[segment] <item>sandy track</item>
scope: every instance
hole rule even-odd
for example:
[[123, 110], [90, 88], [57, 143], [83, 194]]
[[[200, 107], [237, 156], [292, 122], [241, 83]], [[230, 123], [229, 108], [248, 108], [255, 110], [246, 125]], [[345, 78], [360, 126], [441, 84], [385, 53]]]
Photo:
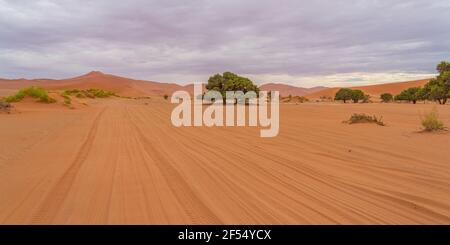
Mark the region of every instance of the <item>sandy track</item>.
[[[282, 106], [280, 136], [270, 139], [259, 138], [259, 128], [174, 128], [170, 123], [171, 104], [155, 101], [145, 105], [143, 101], [121, 100], [106, 100], [88, 109], [72, 111], [68, 110], [30, 111], [14, 115], [2, 116], [0, 122], [0, 142], [3, 146], [0, 152], [0, 222], [12, 224], [25, 223], [46, 224], [50, 223], [173, 224], [193, 223], [198, 224], [274, 224], [327, 223], [450, 223], [450, 155], [446, 153], [450, 142], [450, 134], [423, 134], [415, 132], [419, 129], [419, 110], [430, 110], [431, 105], [333, 105], [311, 104]], [[340, 123], [353, 112], [363, 112], [383, 115], [388, 127], [370, 125], [348, 125]], [[438, 107], [445, 122], [450, 125], [449, 107]]]

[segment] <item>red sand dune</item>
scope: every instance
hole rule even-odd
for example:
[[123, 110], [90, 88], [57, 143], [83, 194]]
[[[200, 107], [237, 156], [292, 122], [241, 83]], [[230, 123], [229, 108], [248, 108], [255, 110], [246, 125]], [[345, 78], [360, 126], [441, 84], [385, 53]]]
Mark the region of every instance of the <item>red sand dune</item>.
[[[183, 86], [172, 83], [163, 83], [151, 81], [137, 80], [103, 73], [98, 71], [94, 71], [84, 75], [72, 78], [59, 80], [49, 79], [0, 79], [0, 96], [17, 89], [29, 86], [40, 86], [49, 89], [65, 89], [78, 88], [82, 89], [93, 88], [98, 88], [114, 92], [120, 95], [137, 97], [142, 96], [161, 96], [167, 94], [169, 95], [178, 90], [183, 90], [193, 93], [193, 84]], [[333, 97], [340, 88], [328, 88], [319, 86], [311, 88], [296, 87], [283, 84], [269, 83], [261, 86], [261, 89], [267, 91], [279, 91], [281, 96], [287, 96], [290, 94], [294, 96], [305, 96], [311, 99], [319, 98], [323, 96], [328, 97]], [[360, 89], [374, 97], [378, 97], [382, 93], [388, 92], [396, 95], [406, 88], [417, 86], [422, 86], [427, 83], [430, 79], [421, 80], [374, 85], [367, 86], [351, 87], [354, 89]]]
[[[383, 84], [364, 86], [350, 87], [353, 89], [359, 89], [373, 97], [379, 97], [380, 94], [385, 93], [390, 93], [394, 95], [399, 94], [403, 90], [412, 87], [419, 87], [424, 85], [431, 79], [424, 79], [422, 80], [418, 80], [402, 82], [389, 83]], [[337, 87], [335, 88], [330, 88], [309, 94], [305, 97], [312, 99], [316, 99], [322, 97], [330, 97], [334, 98], [335, 94], [341, 87]]]
[[178, 90], [186, 90], [190, 89], [189, 85], [185, 87], [172, 83], [162, 83], [150, 81], [136, 80], [94, 71], [78, 77], [67, 79], [58, 80], [44, 79], [36, 79], [32, 80], [22, 79], [15, 79], [11, 80], [5, 79], [0, 79], [0, 87], [3, 89], [17, 89], [29, 86], [40, 86], [49, 89], [65, 89], [78, 88], [80, 89], [95, 88], [111, 91], [124, 96], [161, 96], [165, 94], [170, 94]]
[[328, 88], [320, 86], [316, 87], [310, 88], [297, 87], [284, 84], [270, 83], [266, 84], [260, 86], [261, 90], [266, 91], [279, 91], [281, 96], [286, 96], [290, 95], [295, 96], [302, 96], [316, 92], [317, 92]]

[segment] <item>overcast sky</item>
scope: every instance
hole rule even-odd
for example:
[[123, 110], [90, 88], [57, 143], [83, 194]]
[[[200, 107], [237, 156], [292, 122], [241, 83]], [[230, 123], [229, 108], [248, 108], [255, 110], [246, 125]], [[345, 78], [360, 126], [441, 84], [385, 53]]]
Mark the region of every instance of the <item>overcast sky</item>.
[[406, 80], [430, 76], [435, 73], [435, 65], [442, 60], [450, 60], [450, 0], [421, 1], [376, 0], [333, 0], [327, 1], [273, 0], [269, 1], [255, 0], [162, 0], [158, 1], [140, 0], [115, 1], [111, 0], [92, 1], [84, 0], [0, 0], [0, 77], [15, 78], [23, 77], [32, 78], [44, 77], [65, 78], [82, 74], [94, 70], [135, 78], [178, 83], [205, 82], [211, 74], [227, 71], [245, 74], [258, 83], [278, 82], [307, 87], [322, 85], [331, 86], [354, 85]]

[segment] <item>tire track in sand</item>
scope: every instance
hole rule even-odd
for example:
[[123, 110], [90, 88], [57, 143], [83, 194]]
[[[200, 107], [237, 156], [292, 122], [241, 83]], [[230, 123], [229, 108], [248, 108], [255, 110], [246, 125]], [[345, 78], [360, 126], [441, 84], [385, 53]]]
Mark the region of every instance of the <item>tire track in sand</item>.
[[139, 139], [143, 144], [145, 152], [151, 157], [163, 176], [166, 180], [168, 185], [175, 197], [184, 208], [186, 215], [190, 218], [192, 223], [197, 224], [201, 223], [216, 224], [221, 224], [223, 223], [203, 202], [189, 186], [189, 184], [173, 166], [170, 160], [157, 150], [156, 145], [147, 138], [144, 133], [131, 118], [133, 118], [126, 107], [129, 120], [136, 131]]
[[56, 182], [54, 186], [49, 192], [44, 199], [36, 212], [32, 215], [31, 220], [31, 224], [50, 224], [57, 214], [66, 198], [67, 194], [71, 187], [79, 170], [83, 163], [86, 159], [90, 151], [97, 132], [99, 121], [106, 109], [106, 107], [101, 110], [98, 114], [94, 120], [91, 128], [86, 139], [81, 146], [74, 160], [69, 167], [64, 173], [60, 179]]

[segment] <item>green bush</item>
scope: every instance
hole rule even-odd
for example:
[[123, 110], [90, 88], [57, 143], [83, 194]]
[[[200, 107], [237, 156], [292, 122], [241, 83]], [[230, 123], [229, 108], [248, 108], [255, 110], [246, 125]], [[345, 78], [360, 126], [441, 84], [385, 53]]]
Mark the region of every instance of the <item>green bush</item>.
[[12, 107], [13, 106], [9, 103], [5, 101], [1, 101], [0, 99], [0, 111], [4, 111], [9, 112]]
[[380, 99], [383, 100], [381, 101], [387, 103], [392, 101], [393, 99], [393, 95], [389, 93], [384, 93], [380, 95]]
[[87, 91], [93, 95], [95, 96], [93, 97], [101, 98], [105, 98], [110, 97], [116, 95], [112, 92], [106, 91], [99, 89], [88, 89]]
[[[364, 100], [366, 97], [366, 96], [362, 90], [352, 90], [351, 95], [351, 99], [352, 99], [354, 103], [358, 103], [360, 100]], [[368, 96], [367, 99], [368, 101]]]
[[361, 100], [363, 100], [363, 102], [369, 102], [370, 97], [367, 95], [361, 90], [355, 90], [348, 88], [341, 88], [335, 95], [335, 100], [341, 100], [345, 103], [348, 101], [346, 100], [351, 100], [355, 103], [357, 103]]
[[64, 105], [71, 105], [71, 99], [69, 95], [65, 92], [60, 95], [64, 98]]
[[353, 90], [348, 88], [341, 88], [335, 95], [335, 100], [342, 100], [345, 104], [347, 100], [351, 100], [352, 98], [352, 94]]
[[382, 121], [382, 117], [378, 118], [375, 116], [370, 116], [363, 113], [354, 113], [350, 118], [349, 120], [343, 122], [349, 123], [347, 124], [364, 123], [374, 123], [381, 126], [385, 126], [384, 122]]
[[85, 90], [76, 89], [66, 90], [65, 89], [64, 94], [69, 95], [73, 95], [77, 97], [78, 98], [105, 98], [113, 96], [118, 96], [114, 93], [109, 91], [107, 91], [100, 89], [96, 89], [93, 88]]
[[295, 97], [296, 101], [298, 101], [300, 103], [304, 103], [309, 101], [309, 99], [303, 96], [297, 96]]
[[395, 100], [398, 101], [408, 101], [414, 103], [412, 104], [416, 104], [417, 101], [423, 99], [424, 95], [422, 94], [424, 93], [422, 88], [420, 87], [412, 87], [405, 90], [404, 90], [399, 94], [395, 96]]
[[444, 124], [439, 119], [439, 115], [436, 108], [433, 108], [430, 112], [426, 113], [421, 119], [422, 127], [423, 125], [423, 130], [426, 131], [430, 132], [431, 131], [443, 130], [444, 128]]
[[33, 86], [31, 87], [25, 88], [20, 90], [14, 95], [7, 97], [6, 97], [5, 101], [8, 102], [19, 102], [25, 98], [25, 97], [29, 97], [38, 98], [39, 103], [40, 102], [47, 103], [53, 103], [57, 101], [55, 100], [48, 95], [47, 91], [42, 88]]

